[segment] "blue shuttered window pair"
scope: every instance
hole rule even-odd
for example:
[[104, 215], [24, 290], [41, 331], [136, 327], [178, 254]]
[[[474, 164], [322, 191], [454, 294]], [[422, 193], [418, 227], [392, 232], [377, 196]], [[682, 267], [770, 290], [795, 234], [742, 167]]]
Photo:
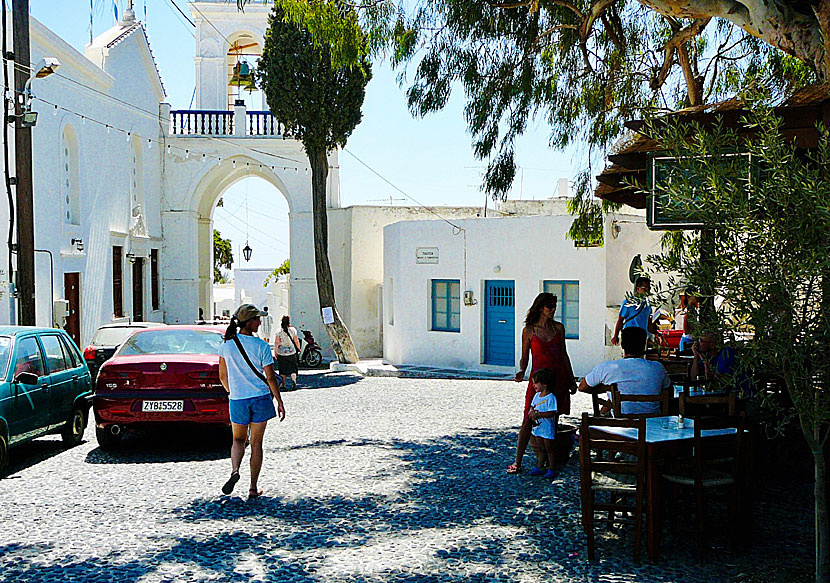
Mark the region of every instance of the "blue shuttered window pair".
[[437, 331], [460, 332], [460, 280], [441, 280], [432, 280], [432, 330]]
[[554, 318], [563, 323], [566, 331], [566, 339], [579, 339], [579, 281], [548, 280], [543, 282], [543, 291], [551, 293], [557, 297], [557, 306]]

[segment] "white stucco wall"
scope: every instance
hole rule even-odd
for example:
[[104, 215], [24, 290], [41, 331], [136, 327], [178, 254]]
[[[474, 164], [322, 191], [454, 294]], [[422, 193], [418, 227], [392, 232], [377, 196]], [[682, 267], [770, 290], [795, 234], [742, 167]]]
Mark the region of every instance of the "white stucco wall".
[[379, 287], [383, 281], [383, 228], [394, 222], [435, 218], [435, 212], [450, 219], [477, 217], [481, 212], [481, 207], [440, 207], [434, 211], [421, 207], [359, 205], [329, 211], [329, 251], [339, 312], [347, 326], [361, 358], [376, 358], [381, 356], [383, 348], [380, 315]]
[[[35, 80], [31, 88], [36, 96], [31, 106], [39, 113], [37, 126], [32, 130], [33, 148], [33, 180], [36, 248], [51, 252], [54, 263], [51, 275], [47, 253], [36, 253], [35, 279], [36, 291], [36, 323], [43, 326], [53, 326], [51, 315], [53, 300], [64, 297], [64, 273], [80, 272], [80, 317], [82, 345], [90, 340], [99, 325], [113, 321], [112, 245], [120, 245], [138, 257], [149, 257], [150, 249], [161, 249], [161, 222], [159, 210], [161, 171], [158, 122], [137, 110], [157, 111], [163, 92], [141, 30], [109, 49], [104, 46], [120, 32], [114, 28], [102, 35], [89, 47], [91, 59], [77, 51], [33, 18], [30, 28], [32, 63], [45, 56], [57, 57], [61, 65], [57, 75]], [[77, 139], [77, 182], [80, 204], [78, 225], [65, 221], [66, 204], [61, 193], [63, 137], [66, 127], [71, 127]], [[141, 137], [142, 149], [138, 172], [144, 193], [143, 219], [147, 227], [146, 234], [129, 233], [132, 220], [130, 185], [132, 172], [131, 145], [120, 129]], [[162, 311], [151, 311], [151, 284], [150, 261], [144, 261], [144, 319], [161, 321]], [[131, 264], [124, 258], [123, 303], [126, 318], [132, 310]], [[5, 292], [0, 300], [0, 323], [13, 323], [15, 311]], [[9, 221], [7, 205], [0, 205], [0, 230], [6, 239]], [[7, 253], [0, 254], [4, 285], [8, 277]], [[83, 252], [70, 243], [73, 238], [83, 240]], [[120, 104], [106, 96], [123, 100], [138, 109]], [[157, 141], [148, 150], [147, 138]]]
[[[420, 364], [460, 369], [513, 371], [516, 367], [494, 367], [483, 364], [483, 293], [486, 280], [513, 280], [515, 284], [515, 364], [520, 359], [520, 338], [524, 316], [546, 280], [576, 280], [580, 283], [579, 314], [580, 318], [579, 339], [567, 340], [566, 344], [576, 375], [584, 374], [604, 356], [605, 296], [605, 248], [577, 248], [563, 237], [572, 222], [569, 216], [547, 216], [462, 220], [452, 221], [464, 231], [455, 233], [453, 227], [442, 221], [416, 221], [395, 223], [384, 228], [384, 359], [395, 364]], [[473, 306], [461, 306], [461, 333], [431, 331], [431, 279], [461, 279], [461, 290], [472, 290], [478, 303]], [[438, 247], [439, 264], [415, 264], [416, 247]]]

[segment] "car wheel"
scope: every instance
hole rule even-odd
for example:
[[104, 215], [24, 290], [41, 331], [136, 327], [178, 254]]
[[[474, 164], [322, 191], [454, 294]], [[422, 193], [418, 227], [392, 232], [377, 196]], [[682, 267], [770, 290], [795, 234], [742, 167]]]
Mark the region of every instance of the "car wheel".
[[8, 463], [8, 448], [6, 439], [4, 435], [0, 435], [0, 476], [3, 474]]
[[121, 442], [121, 434], [116, 435], [112, 434], [108, 427], [102, 428], [96, 427], [96, 439], [101, 449], [107, 450], [115, 448]]
[[321, 364], [322, 360], [322, 356], [320, 352], [316, 351], [310, 351], [305, 359], [307, 366], [311, 368], [315, 368]]
[[83, 409], [77, 408], [73, 410], [72, 416], [61, 431], [61, 435], [64, 445], [71, 447], [78, 445], [82, 442], [86, 421], [86, 415]]

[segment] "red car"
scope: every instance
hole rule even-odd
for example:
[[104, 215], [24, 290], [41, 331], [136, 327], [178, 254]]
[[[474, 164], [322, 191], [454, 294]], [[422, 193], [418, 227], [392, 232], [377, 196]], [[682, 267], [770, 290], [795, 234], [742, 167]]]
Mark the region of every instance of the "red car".
[[93, 403], [97, 441], [102, 448], [112, 447], [118, 443], [125, 432], [160, 424], [191, 423], [230, 427], [228, 396], [220, 382], [218, 350], [222, 343], [223, 328], [209, 326], [167, 326], [136, 331], [123, 343], [114, 356], [103, 364], [98, 373]]

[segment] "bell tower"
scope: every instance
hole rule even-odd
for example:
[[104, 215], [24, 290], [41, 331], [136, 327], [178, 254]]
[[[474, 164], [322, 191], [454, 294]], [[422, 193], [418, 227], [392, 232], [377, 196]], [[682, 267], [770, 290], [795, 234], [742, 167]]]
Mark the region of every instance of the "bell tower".
[[244, 11], [239, 11], [235, 2], [227, 0], [200, 0], [188, 3], [196, 29], [196, 54], [195, 58], [196, 80], [195, 109], [224, 111], [232, 110], [236, 101], [243, 101], [249, 111], [267, 109], [262, 93], [253, 85], [253, 72], [261, 55], [271, 6], [266, 0], [249, 0]]

